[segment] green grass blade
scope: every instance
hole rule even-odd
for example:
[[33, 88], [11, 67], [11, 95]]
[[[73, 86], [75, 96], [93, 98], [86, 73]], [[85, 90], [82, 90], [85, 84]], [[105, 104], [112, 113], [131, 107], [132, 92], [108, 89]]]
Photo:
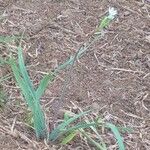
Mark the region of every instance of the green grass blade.
[[76, 115], [73, 117], [65, 121], [56, 127], [49, 135], [48, 140], [54, 141], [58, 138], [61, 133], [62, 135], [62, 129], [63, 131], [66, 127], [67, 126], [76, 120], [84, 115], [85, 115], [91, 112], [91, 110], [87, 111], [86, 111]]
[[44, 76], [44, 77], [41, 81], [36, 91], [36, 95], [37, 99], [40, 99], [45, 90], [48, 85], [49, 81], [52, 81], [54, 78], [54, 74], [52, 73], [47, 74], [49, 75]]
[[92, 126], [96, 126], [98, 124], [94, 122], [90, 123], [78, 123], [78, 124], [63, 131], [62, 129], [62, 132], [71, 132], [75, 130], [88, 128]]
[[6, 43], [4, 44], [12, 42], [16, 40], [18, 40], [22, 38], [21, 36], [13, 36], [15, 35], [9, 36], [8, 35], [6, 36], [0, 35], [0, 43]]
[[106, 127], [111, 129], [111, 130], [114, 134], [114, 135], [117, 140], [118, 146], [119, 146], [119, 150], [125, 150], [125, 146], [124, 145], [123, 140], [119, 132], [117, 127], [114, 125], [110, 123], [106, 123]]
[[44, 115], [40, 107], [40, 105], [39, 101], [35, 100], [35, 97], [32, 96], [31, 91], [27, 85], [27, 84], [22, 77], [18, 68], [14, 60], [12, 59], [10, 59], [10, 64], [14, 75], [19, 86], [20, 87], [23, 94], [25, 98], [26, 103], [27, 103], [31, 110], [33, 115], [34, 125], [35, 130], [37, 138], [42, 138], [46, 137], [46, 128]]
[[47, 134], [47, 128], [46, 127], [44, 114], [40, 106], [40, 104], [37, 104], [33, 109], [32, 111], [33, 115], [34, 126], [36, 134], [37, 139], [42, 139], [46, 138]]
[[89, 110], [78, 114], [71, 118], [67, 120], [58, 126], [58, 128], [63, 129], [68, 125], [71, 123], [84, 115], [85, 115], [91, 112], [91, 110]]
[[19, 45], [18, 50], [18, 55], [19, 69], [24, 80], [28, 89], [29, 89], [31, 93], [29, 93], [33, 96], [34, 100], [37, 100], [34, 88], [32, 81], [31, 81], [25, 66], [23, 57], [22, 53], [22, 49]]
[[73, 140], [73, 139], [77, 134], [79, 132], [76, 131], [71, 132], [69, 135], [68, 135], [62, 140], [61, 144], [65, 145], [69, 143], [69, 142]]
[[[97, 137], [101, 143], [102, 144], [96, 143], [100, 146], [98, 147], [101, 147], [106, 150], [106, 148], [107, 150], [106, 145], [103, 141], [101, 137], [96, 129], [96, 125], [98, 125], [98, 126], [102, 124], [104, 122], [99, 120], [101, 119], [99, 118], [94, 121], [98, 124], [94, 124], [94, 126], [89, 126], [89, 128], [90, 128], [96, 133]], [[65, 113], [64, 116], [64, 120], [68, 120], [71, 116], [67, 113]], [[85, 120], [86, 125], [87, 124], [90, 124], [91, 123], [86, 116], [84, 116]], [[79, 131], [84, 131], [84, 130], [80, 128]], [[83, 112], [82, 110], [81, 112]]]
[[[18, 59], [20, 71], [27, 88], [28, 88], [29, 92], [30, 96], [31, 95], [33, 102], [33, 106], [31, 106], [32, 110], [31, 110], [33, 114], [34, 124], [36, 135], [38, 139], [42, 138], [42, 139], [46, 137], [46, 129], [45, 118], [42, 110], [40, 106], [40, 100], [39, 98], [41, 97], [37, 97], [32, 81], [31, 81], [25, 66], [23, 57], [22, 53], [22, 49], [19, 45], [18, 50]], [[30, 102], [30, 99], [29, 100]]]
[[[105, 148], [106, 150], [106, 145], [101, 137], [98, 132], [96, 128], [94, 127], [96, 126], [90, 126], [88, 127], [92, 129], [90, 130], [94, 130], [92, 131], [95, 132], [96, 136], [97, 134], [97, 137], [101, 143], [101, 146]], [[102, 123], [103, 124], [102, 118], [101, 120], [99, 117], [94, 121], [97, 122], [97, 123], [99, 127]], [[64, 119], [67, 120], [70, 118], [70, 115], [67, 113], [64, 114]], [[86, 116], [84, 116], [85, 121], [88, 125], [90, 122]], [[83, 112], [81, 108], [79, 108], [81, 112]], [[73, 114], [75, 115], [74, 112]], [[81, 130], [81, 129], [80, 128], [80, 130]], [[82, 128], [82, 130], [83, 130], [83, 129]]]
[[71, 56], [70, 57], [67, 61], [60, 65], [58, 67], [55, 71], [56, 73], [61, 70], [65, 69], [65, 68], [73, 63], [74, 58], [75, 57]]
[[8, 43], [13, 41], [17, 38], [14, 36], [0, 36], [0, 43]]
[[25, 98], [26, 103], [28, 104], [31, 109], [33, 105], [33, 101], [29, 91], [27, 87], [26, 86], [26, 85], [21, 76], [18, 68], [14, 60], [11, 58], [9, 62], [11, 66], [13, 73], [18, 84], [21, 89], [22, 92]]
[[99, 25], [97, 30], [100, 31], [105, 28], [107, 28], [110, 23], [111, 19], [110, 20], [107, 16], [103, 18]]

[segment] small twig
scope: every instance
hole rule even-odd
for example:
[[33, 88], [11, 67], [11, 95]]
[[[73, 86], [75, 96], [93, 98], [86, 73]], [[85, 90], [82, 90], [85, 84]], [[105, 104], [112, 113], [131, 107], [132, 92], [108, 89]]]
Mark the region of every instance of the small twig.
[[126, 115], [131, 117], [143, 120], [143, 118], [131, 113], [126, 113], [125, 111], [121, 110], [121, 112], [122, 112]]
[[121, 68], [106, 68], [106, 70], [112, 70], [121, 71], [128, 72], [137, 73], [141, 73], [146, 74], [142, 71], [134, 70], [136, 71], [133, 70]]
[[142, 105], [145, 110], [150, 111], [146, 106], [145, 107], [144, 101], [148, 96], [149, 94], [147, 92], [145, 96], [144, 94], [142, 101]]
[[14, 117], [13, 122], [11, 128], [11, 132], [13, 133], [14, 132], [14, 128], [16, 123], [16, 120], [17, 116], [15, 116], [15, 119]]
[[150, 75], [150, 73], [148, 73], [142, 78], [144, 79]]

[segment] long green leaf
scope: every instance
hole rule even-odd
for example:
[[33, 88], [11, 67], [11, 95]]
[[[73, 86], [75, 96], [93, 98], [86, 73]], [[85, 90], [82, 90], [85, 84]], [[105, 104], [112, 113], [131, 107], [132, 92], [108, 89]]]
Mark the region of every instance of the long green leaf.
[[33, 105], [33, 101], [29, 91], [28, 92], [28, 87], [27, 89], [26, 85], [21, 76], [17, 66], [14, 60], [13, 59], [12, 57], [9, 61], [10, 64], [14, 75], [17, 82], [19, 86], [20, 87], [23, 94], [25, 98], [26, 103], [28, 104], [31, 109], [32, 109]]
[[47, 74], [49, 75], [44, 76], [44, 77], [41, 81], [36, 91], [36, 95], [37, 99], [40, 99], [45, 90], [48, 85], [49, 81], [52, 81], [54, 78], [54, 74], [52, 73]]
[[71, 132], [75, 130], [88, 128], [92, 126], [96, 126], [98, 124], [94, 122], [90, 123], [81, 123], [83, 122], [79, 123], [76, 125], [65, 130], [62, 130], [62, 132], [66, 133], [64, 132], [68, 133], [66, 132]]
[[71, 123], [84, 115], [85, 115], [91, 112], [91, 110], [89, 110], [78, 114], [71, 118], [67, 120], [58, 126], [58, 128], [63, 129], [68, 125]]
[[61, 144], [65, 145], [71, 141], [77, 134], [79, 132], [76, 131], [71, 132], [69, 135], [68, 135], [62, 140]]
[[13, 41], [17, 39], [17, 37], [13, 36], [0, 36], [0, 43], [8, 43]]
[[118, 146], [119, 146], [119, 150], [125, 150], [125, 146], [124, 145], [123, 140], [119, 132], [117, 127], [114, 125], [110, 123], [106, 123], [106, 127], [111, 129], [114, 134], [114, 135], [117, 140]]
[[10, 36], [6, 35], [8, 36], [0, 35], [0, 43], [4, 43], [5, 44], [18, 40], [22, 38], [21, 36], [13, 36], [15, 35]]
[[31, 93], [30, 93], [36, 102], [36, 100], [37, 100], [34, 88], [32, 81], [31, 81], [25, 66], [23, 57], [22, 53], [22, 49], [19, 45], [18, 50], [18, 56], [19, 68], [22, 76], [28, 89], [29, 89]]
[[46, 129], [45, 118], [42, 110], [40, 106], [40, 102], [38, 97], [36, 95], [32, 81], [31, 81], [25, 66], [23, 57], [22, 53], [22, 49], [20, 45], [18, 48], [18, 59], [20, 71], [24, 81], [30, 93], [28, 93], [32, 96], [33, 102], [33, 106], [30, 108], [32, 108], [31, 112], [32, 110], [34, 121], [34, 125], [36, 133], [37, 139], [42, 138], [42, 139], [46, 137]]
[[35, 93], [32, 94], [31, 91], [30, 87], [26, 85], [28, 84], [25, 79], [22, 78], [23, 75], [19, 72], [21, 72], [18, 68], [14, 60], [12, 59], [10, 59], [10, 63], [13, 71], [13, 73], [19, 86], [20, 87], [25, 98], [25, 100], [29, 106], [32, 112], [34, 121], [34, 126], [36, 134], [36, 136], [38, 139], [41, 138], [45, 138], [46, 136], [46, 128], [44, 115], [40, 107], [40, 105], [39, 100], [36, 100], [36, 97], [34, 95]]
[[86, 111], [76, 115], [73, 117], [65, 121], [56, 127], [49, 135], [48, 140], [54, 141], [58, 138], [61, 133], [62, 135], [62, 130], [64, 130], [67, 125], [68, 127], [68, 125], [76, 120], [84, 115], [86, 115], [86, 114], [91, 112], [91, 110], [87, 111]]
[[36, 134], [37, 139], [43, 139], [47, 137], [47, 128], [46, 127], [44, 114], [42, 110], [41, 109], [40, 104], [37, 104], [33, 109], [32, 111], [33, 115], [34, 126]]

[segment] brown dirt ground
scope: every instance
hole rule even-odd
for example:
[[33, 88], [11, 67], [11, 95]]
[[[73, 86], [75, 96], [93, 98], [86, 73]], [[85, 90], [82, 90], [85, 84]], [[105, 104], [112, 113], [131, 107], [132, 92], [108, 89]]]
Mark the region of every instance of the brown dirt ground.
[[[146, 0], [72, 0], [0, 0], [0, 13], [3, 17], [0, 21], [0, 35], [20, 35], [23, 31], [27, 38], [23, 42], [27, 65], [32, 79], [36, 85], [43, 75], [56, 67], [67, 59], [70, 55], [75, 53], [82, 44], [87, 41], [95, 29], [100, 19], [108, 9], [109, 5], [115, 7], [118, 11], [118, 17], [111, 24], [107, 30], [104, 38], [95, 43], [81, 59], [75, 65], [71, 79], [71, 81], [67, 87], [67, 91], [62, 104], [57, 100], [61, 94], [63, 82], [65, 79], [66, 74], [63, 70], [46, 91], [41, 101], [49, 123], [55, 117], [59, 117], [56, 112], [64, 107], [66, 109], [76, 109], [74, 104], [83, 109], [92, 106], [98, 110], [99, 115], [108, 121], [120, 126], [132, 127], [134, 131], [128, 134], [126, 133], [122, 135], [124, 139], [127, 150], [150, 150], [150, 36], [150, 3]], [[43, 142], [37, 142], [33, 131], [28, 129], [23, 120], [26, 112], [26, 107], [20, 96], [17, 88], [12, 80], [1, 84], [7, 93], [8, 97], [7, 103], [4, 110], [0, 113], [0, 149], [4, 150], [35, 149], [41, 149], [45, 150], [50, 149], [94, 149], [87, 144], [82, 139], [77, 139], [69, 145], [63, 146], [48, 145]], [[109, 150], [113, 150], [117, 149], [115, 139], [109, 131], [101, 135], [107, 144]], [[1, 68], [1, 74], [5, 75], [9, 72], [9, 68]], [[3, 55], [7, 51], [2, 51]]]

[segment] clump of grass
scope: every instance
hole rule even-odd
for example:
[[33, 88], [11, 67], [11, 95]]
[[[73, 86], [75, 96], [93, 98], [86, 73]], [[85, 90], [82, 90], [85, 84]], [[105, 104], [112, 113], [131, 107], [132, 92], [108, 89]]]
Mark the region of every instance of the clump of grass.
[[96, 133], [96, 135], [100, 136], [98, 132], [98, 128], [102, 127], [105, 128], [109, 129], [113, 132], [114, 136], [116, 139], [118, 144], [119, 150], [125, 150], [124, 143], [123, 144], [123, 139], [120, 134], [119, 129], [119, 128], [114, 125], [114, 124], [102, 121], [103, 120], [99, 118], [93, 119], [95, 121], [91, 121], [87, 120], [87, 118], [83, 120], [83, 122], [80, 121], [80, 122], [75, 125], [71, 126], [72, 121], [73, 122], [82, 116], [88, 115], [91, 111], [85, 111], [87, 112], [82, 112], [77, 115], [77, 114], [72, 113], [71, 117], [69, 114], [65, 114], [65, 116], [67, 115], [68, 117], [63, 117], [65, 118], [63, 122], [59, 125], [51, 132], [49, 136], [49, 140], [53, 141], [57, 140], [62, 136], [66, 135], [66, 137], [63, 137], [61, 144], [65, 145], [71, 141], [72, 141], [75, 136], [79, 134], [80, 134], [88, 139], [87, 140], [91, 142], [91, 144], [92, 144], [100, 150], [107, 150], [106, 145], [102, 139], [100, 137], [98, 140], [92, 138], [90, 132], [85, 130], [87, 128], [89, 128]]
[[47, 134], [47, 130], [45, 122], [44, 114], [41, 107], [40, 103], [40, 99], [42, 95], [48, 84], [49, 80], [52, 80], [53, 78], [52, 74], [51, 76], [50, 74], [45, 76], [41, 82], [38, 88], [36, 90], [29, 76], [25, 66], [22, 54], [22, 49], [19, 45], [18, 50], [18, 67], [15, 61], [12, 57], [10, 58], [9, 62], [11, 66], [13, 73], [18, 84], [24, 97], [24, 99], [26, 102], [32, 113], [34, 122], [34, 126], [37, 138], [40, 139], [46, 138]]

